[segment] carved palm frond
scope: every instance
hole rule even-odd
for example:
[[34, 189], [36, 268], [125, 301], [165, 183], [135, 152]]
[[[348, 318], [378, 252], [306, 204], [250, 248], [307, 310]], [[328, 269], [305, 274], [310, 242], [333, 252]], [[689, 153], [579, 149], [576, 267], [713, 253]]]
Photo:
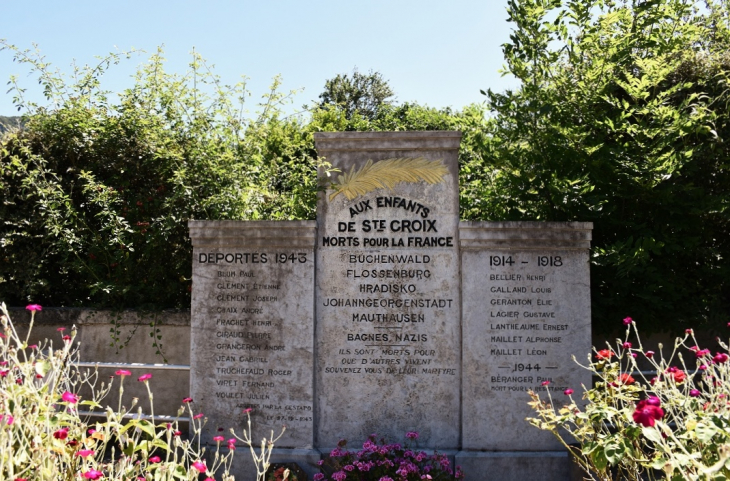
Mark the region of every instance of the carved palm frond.
[[392, 189], [398, 182], [408, 182], [413, 183], [424, 181], [430, 184], [440, 183], [448, 171], [440, 160], [428, 160], [422, 157], [415, 158], [395, 158], [374, 162], [370, 160], [356, 172], [354, 167], [347, 173], [338, 176], [337, 183], [332, 186], [335, 190], [329, 197], [330, 202], [340, 194], [344, 194], [346, 198], [350, 200], [380, 188]]

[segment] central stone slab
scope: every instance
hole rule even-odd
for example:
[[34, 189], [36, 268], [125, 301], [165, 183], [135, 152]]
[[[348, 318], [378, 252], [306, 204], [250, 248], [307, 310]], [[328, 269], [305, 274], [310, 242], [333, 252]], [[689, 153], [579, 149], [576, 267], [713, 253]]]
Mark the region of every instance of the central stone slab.
[[361, 441], [374, 432], [393, 441], [401, 440], [406, 431], [418, 430], [426, 444], [422, 448], [455, 449], [459, 448], [461, 359], [458, 182], [458, 150], [461, 134], [456, 132], [371, 133], [316, 133], [316, 149], [337, 171], [319, 176], [324, 187], [318, 202], [315, 307], [315, 383], [317, 389], [315, 445], [333, 448], [341, 438]]

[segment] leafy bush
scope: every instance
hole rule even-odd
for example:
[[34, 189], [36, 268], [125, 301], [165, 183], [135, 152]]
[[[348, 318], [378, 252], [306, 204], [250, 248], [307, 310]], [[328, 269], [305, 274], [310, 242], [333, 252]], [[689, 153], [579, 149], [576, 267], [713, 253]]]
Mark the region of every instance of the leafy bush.
[[97, 86], [105, 68], [120, 60], [114, 55], [94, 69], [78, 69], [71, 84], [54, 74], [42, 58], [3, 43], [1, 48], [12, 49], [16, 60], [29, 64], [43, 83], [51, 108], [24, 104], [20, 87], [16, 87], [18, 105], [29, 109], [23, 130], [0, 143], [0, 242], [4, 254], [0, 260], [0, 295], [12, 304], [23, 305], [30, 299], [57, 306], [157, 309], [189, 307], [192, 249], [187, 234], [187, 219], [287, 219], [312, 217], [316, 196], [316, 167], [311, 136], [296, 119], [281, 119], [280, 107], [287, 97], [278, 92], [278, 79], [264, 98], [257, 119], [247, 119], [244, 109], [245, 85], [223, 86], [201, 58], [194, 54], [189, 73], [183, 76], [165, 73], [162, 52], [156, 53], [138, 72], [135, 86], [121, 93], [116, 104]]
[[330, 472], [330, 478], [334, 481], [391, 481], [395, 480], [410, 481], [432, 480], [441, 481], [464, 479], [464, 475], [459, 466], [454, 473], [447, 456], [435, 452], [432, 456], [409, 445], [418, 439], [418, 432], [407, 432], [406, 436], [407, 440], [405, 446], [398, 444], [387, 444], [383, 438], [377, 444], [377, 435], [371, 435], [363, 445], [362, 449], [356, 452], [351, 452], [346, 449], [346, 440], [339, 441], [338, 446], [330, 454], [329, 462], [332, 466], [325, 466], [324, 461], [319, 461], [323, 471], [315, 475], [314, 481], [321, 481], [325, 479], [325, 472]]
[[[532, 425], [555, 434], [572, 454], [584, 471], [599, 480], [638, 480], [663, 478], [675, 480], [727, 480], [730, 474], [730, 367], [727, 344], [718, 341], [723, 351], [713, 353], [708, 348], [699, 346], [691, 329], [682, 337], [676, 339], [671, 353], [667, 357], [661, 350], [657, 353], [643, 349], [635, 322], [629, 317], [623, 321], [627, 326], [625, 338], [617, 340], [616, 346], [594, 351], [586, 366], [599, 381], [582, 395], [585, 403], [574, 399], [573, 389], [567, 389], [562, 400], [554, 400], [548, 391], [546, 400], [530, 392], [536, 417], [528, 419]], [[651, 376], [639, 371], [637, 359], [651, 366]]]
[[[2, 331], [0, 335], [0, 479], [21, 481], [57, 479], [62, 480], [88, 479], [123, 480], [198, 480], [201, 474], [209, 481], [217, 474], [223, 480], [233, 480], [229, 471], [236, 445], [240, 441], [251, 449], [257, 467], [259, 480], [263, 480], [274, 439], [265, 440], [258, 456], [254, 451], [250, 438], [251, 423], [240, 437], [234, 434], [226, 443], [227, 453], [220, 452], [224, 438], [220, 438], [215, 452], [207, 465], [205, 448], [199, 448], [201, 428], [205, 420], [202, 414], [194, 414], [186, 397], [177, 415], [187, 411], [190, 417], [192, 437], [188, 440], [179, 429], [178, 421], [156, 424], [153, 411], [147, 416], [133, 406], [126, 407], [121, 404], [124, 381], [132, 373], [119, 369], [119, 400], [116, 409], [101, 404], [112, 388], [114, 381], [98, 386], [96, 373], [81, 372], [72, 366], [78, 356], [74, 346], [75, 329], [68, 334], [62, 331], [60, 347], [47, 340], [39, 345], [28, 345], [29, 333], [24, 340], [18, 335], [3, 302], [0, 306]], [[104, 410], [102, 418], [87, 418], [78, 412], [81, 407]], [[82, 386], [91, 387], [92, 399], [81, 399], [78, 394]], [[143, 374], [137, 379], [147, 387], [152, 407], [152, 397], [149, 386], [150, 374]], [[35, 312], [42, 307], [34, 304], [27, 307], [32, 312], [30, 328], [32, 328]]]

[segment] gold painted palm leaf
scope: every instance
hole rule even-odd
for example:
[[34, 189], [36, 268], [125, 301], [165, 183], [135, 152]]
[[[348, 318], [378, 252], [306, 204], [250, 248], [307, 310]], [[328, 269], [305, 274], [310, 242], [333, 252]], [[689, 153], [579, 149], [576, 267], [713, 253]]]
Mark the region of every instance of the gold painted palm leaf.
[[380, 188], [392, 189], [398, 182], [408, 182], [413, 183], [424, 181], [430, 184], [440, 183], [448, 171], [440, 160], [428, 160], [422, 157], [415, 158], [395, 158], [374, 162], [370, 160], [361, 168], [355, 172], [355, 166], [347, 173], [338, 176], [337, 183], [332, 187], [336, 190], [329, 197], [330, 202], [340, 194], [344, 194], [346, 198], [350, 200]]

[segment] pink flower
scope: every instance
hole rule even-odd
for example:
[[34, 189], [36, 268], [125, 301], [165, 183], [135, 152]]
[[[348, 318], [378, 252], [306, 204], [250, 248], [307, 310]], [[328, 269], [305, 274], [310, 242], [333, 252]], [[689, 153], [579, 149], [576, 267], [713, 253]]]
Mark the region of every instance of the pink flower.
[[201, 473], [206, 471], [207, 469], [206, 464], [205, 466], [204, 462], [198, 461], [194, 461], [196, 462], [192, 463], [192, 467], [194, 468]]
[[64, 327], [60, 327], [56, 329], [58, 332], [63, 332], [67, 329]]
[[698, 369], [702, 371], [704, 371], [708, 369], [708, 366], [703, 364], [704, 365], [700, 365]]
[[627, 326], [632, 324], [633, 320], [631, 317], [627, 317], [623, 319], [623, 324]]
[[690, 328], [689, 328], [685, 330], [685, 333], [689, 335], [692, 334], [693, 330]]
[[143, 382], [147, 381], [147, 380], [151, 379], [152, 375], [153, 374], [147, 373], [145, 374], [144, 374], [138, 378], [138, 381]]
[[214, 438], [213, 436], [213, 441], [217, 442], [221, 442], [225, 440], [226, 439], [222, 436], [215, 436]]
[[726, 363], [728, 361], [729, 357], [727, 354], [723, 353], [718, 353], [713, 357], [713, 361], [718, 364]]
[[574, 390], [569, 388], [564, 391], [564, 395], [568, 396], [574, 393]]
[[31, 312], [37, 311], [41, 311], [43, 307], [37, 304], [31, 304], [26, 306], [26, 310], [33, 311]]
[[622, 344], [622, 347], [625, 349], [629, 349], [633, 346], [632, 345], [631, 343], [627, 341]]
[[183, 398], [182, 402], [185, 403], [189, 403], [193, 402], [193, 399], [190, 397], [185, 397], [187, 398]]
[[5, 422], [5, 424], [8, 425], [12, 425], [14, 421], [14, 419], [12, 415], [8, 414], [6, 415], [0, 415], [0, 422], [6, 421]]
[[37, 344], [34, 344], [27, 346], [32, 349], [37, 349], [38, 347], [38, 345]]
[[131, 374], [131, 372], [127, 370], [121, 369], [115, 372], [116, 375], [121, 376], [130, 376]]
[[690, 389], [689, 395], [692, 397], [699, 397], [701, 393], [700, 392], [700, 391], [696, 389], [692, 389], [691, 391]]
[[177, 430], [173, 432], [173, 435], [175, 436], [179, 436], [183, 433], [179, 430]]
[[546, 386], [550, 384], [550, 383], [549, 379], [548, 381], [544, 381], [540, 384], [543, 386]]
[[153, 463], [159, 463], [161, 460], [162, 459], [158, 456], [153, 456], [148, 458], [148, 462]]
[[197, 419], [196, 420], [201, 418], [205, 416], [204, 415], [203, 413], [200, 413], [195, 415], [194, 414], [193, 419]]
[[695, 351], [696, 357], [699, 358], [706, 356], [709, 356], [711, 353], [709, 349], [703, 349]]
[[62, 440], [67, 438], [68, 434], [69, 428], [65, 427], [58, 430], [53, 433], [53, 437], [56, 439]]
[[62, 395], [62, 400], [71, 404], [76, 404], [79, 400], [78, 396], [68, 391], [65, 391]]
[[414, 431], [411, 431], [406, 433], [406, 438], [414, 440], [418, 439], [419, 435], [419, 433]]
[[251, 409], [250, 407], [245, 409], [244, 408], [243, 413], [247, 413], [247, 414], [251, 412], [252, 411], [252, 407]]
[[85, 458], [94, 454], [94, 450], [88, 449], [83, 449], [85, 450], [80, 450], [75, 453], [74, 455], [78, 457], [82, 457]]
[[71, 340], [71, 336], [67, 335], [63, 336], [62, 335], [62, 340], [66, 341], [70, 341]]
[[99, 471], [92, 469], [88, 471], [83, 473], [83, 475], [86, 479], [95, 480], [99, 479], [99, 478], [103, 477], [103, 473]]

